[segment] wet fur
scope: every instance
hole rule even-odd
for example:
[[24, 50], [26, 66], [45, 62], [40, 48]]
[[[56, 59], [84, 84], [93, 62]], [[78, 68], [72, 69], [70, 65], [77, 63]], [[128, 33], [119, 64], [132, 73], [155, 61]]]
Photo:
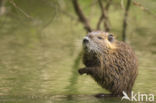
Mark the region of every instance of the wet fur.
[[122, 96], [122, 92], [125, 91], [129, 96], [130, 94], [133, 86], [138, 72], [137, 67], [137, 60], [135, 54], [129, 45], [123, 42], [121, 42], [116, 40], [114, 41], [115, 47], [116, 48], [111, 48], [107, 46], [109, 45], [105, 45], [101, 48], [105, 48], [98, 51], [98, 49], [92, 50], [85, 50], [84, 48], [83, 59], [83, 63], [84, 63], [86, 67], [82, 69], [79, 70], [80, 74], [86, 73], [92, 76], [95, 81], [104, 88], [108, 90], [115, 96]]

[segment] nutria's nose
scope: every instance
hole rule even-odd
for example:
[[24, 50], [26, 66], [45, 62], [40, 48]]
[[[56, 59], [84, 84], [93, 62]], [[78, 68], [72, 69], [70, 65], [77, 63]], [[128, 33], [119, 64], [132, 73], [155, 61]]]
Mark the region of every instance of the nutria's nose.
[[89, 41], [88, 37], [86, 37], [83, 39], [83, 43], [88, 43]]

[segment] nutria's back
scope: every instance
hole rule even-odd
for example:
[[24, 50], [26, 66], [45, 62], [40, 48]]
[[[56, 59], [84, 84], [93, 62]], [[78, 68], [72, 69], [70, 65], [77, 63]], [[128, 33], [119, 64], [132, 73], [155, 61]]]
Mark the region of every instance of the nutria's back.
[[122, 95], [123, 90], [124, 91], [128, 94], [130, 95], [131, 91], [135, 81], [137, 74], [137, 60], [135, 54], [129, 45], [123, 42], [122, 42], [115, 40], [115, 39], [112, 34], [107, 33], [97, 31], [99, 32], [92, 32], [87, 35], [84, 39], [83, 42], [84, 51], [83, 60], [84, 65], [85, 63], [86, 68], [93, 68], [88, 70], [90, 70], [93, 72], [89, 74], [96, 80], [98, 84], [99, 84], [104, 88], [105, 88], [110, 91], [113, 95]]

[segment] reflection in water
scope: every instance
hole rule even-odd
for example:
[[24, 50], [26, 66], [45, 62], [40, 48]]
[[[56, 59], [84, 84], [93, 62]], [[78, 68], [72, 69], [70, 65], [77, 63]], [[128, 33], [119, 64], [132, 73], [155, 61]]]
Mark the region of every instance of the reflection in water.
[[[77, 88], [75, 86], [77, 85], [78, 77], [78, 71], [77, 70], [81, 67], [79, 67], [81, 59], [82, 52], [80, 52], [78, 56], [76, 58], [74, 62], [74, 64], [72, 68], [72, 75], [69, 80], [70, 83], [69, 86], [67, 86], [68, 93], [71, 94], [77, 93]], [[70, 99], [70, 94], [69, 97]]]
[[[119, 103], [121, 102], [120, 98], [95, 98], [94, 96], [88, 95], [70, 95], [72, 96], [69, 100], [68, 96], [62, 95], [56, 95], [54, 96], [40, 96], [28, 97], [26, 96], [22, 97], [18, 97], [0, 98], [1, 99], [0, 102], [11, 103], [17, 102], [20, 103], [29, 103], [27, 102], [32, 103], [87, 103], [85, 102], [90, 103]], [[122, 103], [129, 103], [128, 101], [124, 102], [126, 101], [122, 101]]]

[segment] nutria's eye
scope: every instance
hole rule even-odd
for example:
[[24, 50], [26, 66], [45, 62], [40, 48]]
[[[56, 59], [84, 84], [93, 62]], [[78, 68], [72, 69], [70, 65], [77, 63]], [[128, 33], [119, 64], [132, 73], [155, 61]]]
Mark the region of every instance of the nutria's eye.
[[104, 39], [102, 37], [98, 36], [97, 38], [101, 40]]
[[108, 40], [111, 42], [113, 42], [114, 39], [112, 34], [111, 34], [109, 35], [108, 36]]

